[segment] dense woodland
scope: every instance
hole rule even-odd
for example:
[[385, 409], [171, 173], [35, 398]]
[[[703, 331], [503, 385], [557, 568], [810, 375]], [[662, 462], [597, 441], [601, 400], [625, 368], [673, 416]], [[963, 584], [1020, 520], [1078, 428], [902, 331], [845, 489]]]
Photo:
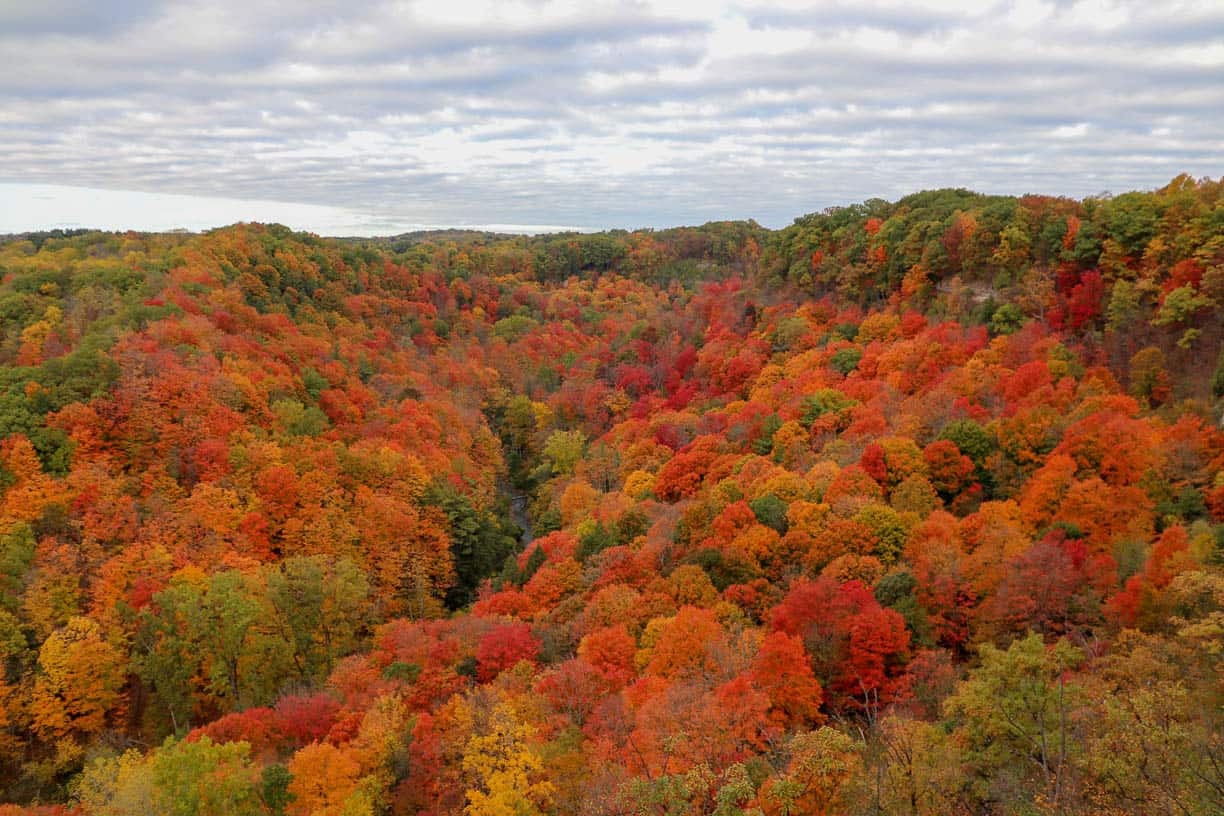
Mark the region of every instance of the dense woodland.
[[813, 213], [776, 232], [747, 221], [659, 231], [512, 237], [458, 233], [340, 241], [252, 223], [192, 236], [79, 232], [12, 236], [0, 243], [0, 794], [0, 814], [435, 815], [1218, 814], [1224, 811], [1224, 182], [1180, 177], [1159, 191], [1088, 199], [985, 196], [949, 189]]

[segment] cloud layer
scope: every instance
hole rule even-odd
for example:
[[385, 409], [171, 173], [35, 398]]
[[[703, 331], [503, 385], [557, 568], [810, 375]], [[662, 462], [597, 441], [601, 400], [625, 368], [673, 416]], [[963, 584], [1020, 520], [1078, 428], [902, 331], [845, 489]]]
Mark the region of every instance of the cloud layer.
[[[959, 2], [730, 3], [464, 2], [457, 0], [366, 3], [257, 0], [86, 3], [46, 1], [0, 5], [0, 181], [281, 202], [337, 208], [375, 225], [552, 224], [631, 227], [753, 217], [772, 227], [824, 206], [942, 186], [1017, 193], [1036, 191], [1076, 195], [1159, 186], [1178, 173], [1224, 175], [1224, 5], [1198, 2], [1001, 2], [964, 13]], [[0, 206], [21, 206], [10, 186]]]

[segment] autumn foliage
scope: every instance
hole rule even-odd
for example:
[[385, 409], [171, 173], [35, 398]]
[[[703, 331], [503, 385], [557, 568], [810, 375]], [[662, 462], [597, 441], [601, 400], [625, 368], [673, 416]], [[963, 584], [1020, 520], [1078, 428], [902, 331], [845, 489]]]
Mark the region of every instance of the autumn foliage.
[[741, 221], [670, 230], [522, 237], [467, 233], [344, 242], [253, 223], [196, 235], [40, 233], [0, 241], [0, 802], [0, 812], [43, 814], [667, 814], [1222, 813], [1219, 657], [1224, 628], [1224, 357], [1224, 186], [1182, 177], [1159, 191], [1077, 201], [938, 190], [806, 215], [779, 232]]

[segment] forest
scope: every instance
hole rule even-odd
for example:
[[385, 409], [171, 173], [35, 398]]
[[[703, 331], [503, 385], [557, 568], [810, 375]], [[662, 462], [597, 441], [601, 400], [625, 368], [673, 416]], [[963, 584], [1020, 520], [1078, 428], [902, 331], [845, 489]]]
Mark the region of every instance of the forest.
[[776, 231], [746, 220], [672, 229], [519, 236], [458, 232], [337, 240], [251, 222], [191, 235], [56, 230], [0, 238], [0, 816], [509, 816], [1088, 815], [1224, 814], [1224, 181], [1179, 176], [1160, 190], [1087, 198], [989, 196], [949, 188], [811, 213]]

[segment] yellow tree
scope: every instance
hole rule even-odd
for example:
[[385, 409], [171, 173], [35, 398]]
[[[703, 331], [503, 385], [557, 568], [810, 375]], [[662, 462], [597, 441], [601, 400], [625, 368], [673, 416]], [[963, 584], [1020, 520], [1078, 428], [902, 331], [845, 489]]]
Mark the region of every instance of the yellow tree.
[[530, 816], [543, 813], [555, 790], [554, 785], [543, 778], [543, 762], [529, 744], [535, 733], [534, 727], [520, 719], [511, 705], [503, 702], [492, 711], [487, 733], [473, 736], [465, 747], [462, 766], [472, 783], [466, 793], [468, 803], [464, 812], [469, 816]]
[[801, 814], [827, 814], [848, 812], [838, 806], [846, 785], [861, 766], [857, 745], [852, 738], [830, 727], [822, 727], [817, 730], [796, 734], [787, 745], [790, 761], [784, 773], [768, 781], [762, 791], [762, 803], [767, 816], [797, 816]]
[[46, 739], [60, 739], [97, 732], [103, 727], [108, 713], [118, 705], [124, 679], [123, 658], [119, 650], [105, 640], [97, 623], [85, 617], [72, 617], [63, 628], [51, 634], [40, 649], [38, 663], [41, 671], [34, 685], [31, 710], [35, 732]]

